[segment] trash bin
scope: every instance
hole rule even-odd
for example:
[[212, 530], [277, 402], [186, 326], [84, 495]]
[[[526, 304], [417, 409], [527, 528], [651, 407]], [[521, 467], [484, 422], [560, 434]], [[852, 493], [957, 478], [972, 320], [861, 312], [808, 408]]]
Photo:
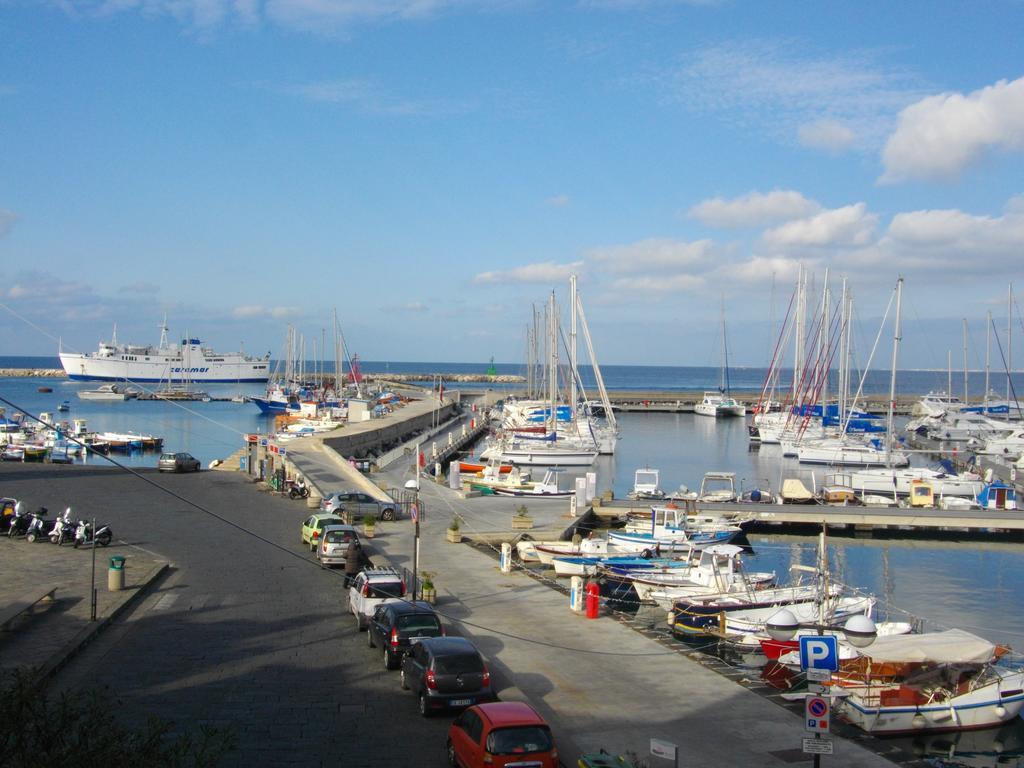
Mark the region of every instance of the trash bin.
[[108, 591], [120, 591], [124, 589], [125, 585], [125, 566], [126, 558], [122, 556], [113, 556], [109, 558], [108, 583]]

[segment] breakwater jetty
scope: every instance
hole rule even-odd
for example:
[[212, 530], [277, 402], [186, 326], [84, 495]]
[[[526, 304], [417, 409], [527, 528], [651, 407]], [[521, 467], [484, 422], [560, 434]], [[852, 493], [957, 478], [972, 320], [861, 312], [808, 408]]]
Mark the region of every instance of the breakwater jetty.
[[[362, 373], [363, 381], [384, 382], [431, 382], [439, 379], [448, 384], [457, 383], [480, 383], [513, 384], [525, 383], [525, 376], [507, 374], [490, 376], [486, 374], [452, 374], [437, 372], [439, 373]], [[53, 378], [66, 378], [66, 372], [60, 368], [0, 368], [0, 377]]]

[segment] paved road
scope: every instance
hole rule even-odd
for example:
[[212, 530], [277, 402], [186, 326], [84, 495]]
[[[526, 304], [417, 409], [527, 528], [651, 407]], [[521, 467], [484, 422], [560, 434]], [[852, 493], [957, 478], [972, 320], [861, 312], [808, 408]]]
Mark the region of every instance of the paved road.
[[447, 724], [443, 718], [422, 720], [410, 695], [399, 690], [397, 672], [386, 672], [346, 616], [339, 573], [321, 570], [299, 544], [299, 524], [307, 513], [304, 504], [260, 493], [240, 475], [208, 471], [195, 475], [160, 475], [148, 471], [144, 476], [281, 546], [280, 550], [249, 536], [131, 476], [110, 469], [0, 464], [0, 493], [59, 510], [70, 503], [80, 516], [94, 513], [136, 546], [159, 553], [173, 564], [169, 577], [129, 615], [119, 619], [60, 674], [56, 685], [67, 687], [109, 684], [117, 690], [125, 717], [136, 720], [154, 714], [191, 724], [208, 723], [232, 726], [239, 737], [239, 748], [228, 765], [344, 765], [349, 766], [444, 765], [443, 748]]

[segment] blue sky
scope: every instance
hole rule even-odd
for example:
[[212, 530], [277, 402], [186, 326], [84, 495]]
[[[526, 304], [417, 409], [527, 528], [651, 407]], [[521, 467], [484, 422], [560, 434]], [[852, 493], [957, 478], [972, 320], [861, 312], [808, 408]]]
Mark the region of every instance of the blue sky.
[[[0, 0], [0, 302], [80, 350], [92, 350], [116, 322], [122, 340], [155, 341], [164, 311], [174, 331], [201, 335], [220, 348], [281, 349], [287, 322], [316, 337], [335, 307], [352, 349], [368, 360], [522, 360], [530, 307], [576, 272], [602, 363], [717, 365], [719, 307], [724, 297], [734, 362], [763, 365], [770, 355], [771, 280], [776, 275], [776, 318], [782, 315], [799, 265], [851, 279], [863, 348], [869, 346], [898, 273], [906, 276], [904, 365], [944, 367], [948, 348], [959, 360], [961, 317], [970, 320], [973, 365], [982, 360], [985, 312], [992, 308], [1004, 328], [1007, 283], [1024, 277], [1024, 58], [1019, 45], [1024, 2], [885, 2], [839, 3], [638, 0], [64, 0]], [[1, 354], [52, 354], [55, 342], [0, 309]]]

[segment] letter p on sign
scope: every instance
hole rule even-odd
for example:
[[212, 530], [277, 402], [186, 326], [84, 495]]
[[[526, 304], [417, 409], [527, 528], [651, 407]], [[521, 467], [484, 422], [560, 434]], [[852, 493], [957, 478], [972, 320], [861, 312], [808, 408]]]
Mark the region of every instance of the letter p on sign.
[[838, 645], [836, 636], [803, 636], [799, 637], [801, 669], [821, 669], [833, 671], [838, 671]]

